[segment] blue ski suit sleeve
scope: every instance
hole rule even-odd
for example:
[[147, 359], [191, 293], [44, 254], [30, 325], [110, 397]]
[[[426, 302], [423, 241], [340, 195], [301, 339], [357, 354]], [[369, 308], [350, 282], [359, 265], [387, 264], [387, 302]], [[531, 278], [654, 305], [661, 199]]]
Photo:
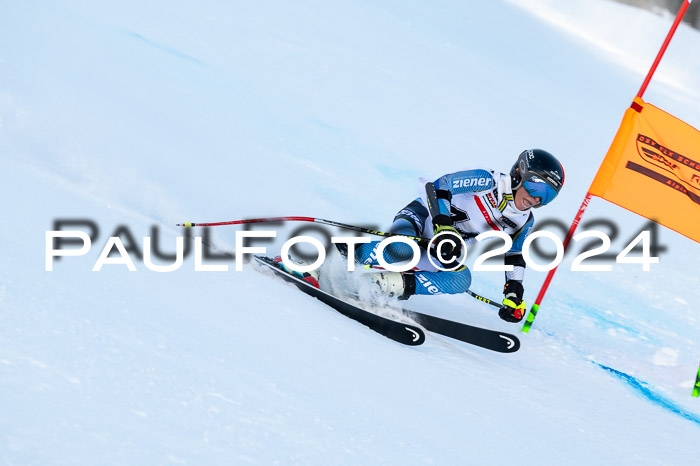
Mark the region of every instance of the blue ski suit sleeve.
[[[448, 191], [453, 195], [471, 192], [478, 192], [493, 189], [495, 182], [493, 175], [489, 171], [482, 169], [469, 170], [461, 171], [445, 175], [437, 179], [434, 183], [436, 189]], [[446, 199], [439, 199], [439, 209], [441, 214], [451, 215], [450, 208], [450, 202]]]

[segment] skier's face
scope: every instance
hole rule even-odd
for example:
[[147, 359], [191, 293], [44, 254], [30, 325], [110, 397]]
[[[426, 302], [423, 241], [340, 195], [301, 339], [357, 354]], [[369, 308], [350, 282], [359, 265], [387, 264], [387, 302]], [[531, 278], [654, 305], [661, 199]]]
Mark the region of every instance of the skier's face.
[[517, 189], [515, 193], [514, 200], [515, 206], [518, 210], [523, 211], [540, 204], [541, 198], [531, 196], [524, 187], [520, 187], [522, 188]]

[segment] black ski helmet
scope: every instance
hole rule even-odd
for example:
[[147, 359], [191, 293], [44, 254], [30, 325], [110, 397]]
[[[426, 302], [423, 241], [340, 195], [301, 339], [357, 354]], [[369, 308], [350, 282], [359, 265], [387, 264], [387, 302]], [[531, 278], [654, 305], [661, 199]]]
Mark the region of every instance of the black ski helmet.
[[558, 194], [564, 183], [565, 176], [563, 168], [561, 164], [553, 155], [546, 151], [539, 149], [531, 149], [522, 152], [512, 167], [510, 172], [512, 192], [518, 189], [527, 181], [543, 182], [553, 189], [553, 194], [546, 199], [542, 197], [542, 203], [534, 207], [539, 207], [548, 203]]

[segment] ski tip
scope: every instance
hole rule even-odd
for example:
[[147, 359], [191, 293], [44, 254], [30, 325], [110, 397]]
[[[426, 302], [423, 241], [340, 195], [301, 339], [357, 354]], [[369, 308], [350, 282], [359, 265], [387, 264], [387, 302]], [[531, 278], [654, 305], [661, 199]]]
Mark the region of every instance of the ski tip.
[[498, 336], [506, 342], [506, 347], [500, 351], [506, 353], [510, 353], [517, 352], [520, 348], [521, 344], [519, 339], [515, 335], [507, 334], [501, 334]]

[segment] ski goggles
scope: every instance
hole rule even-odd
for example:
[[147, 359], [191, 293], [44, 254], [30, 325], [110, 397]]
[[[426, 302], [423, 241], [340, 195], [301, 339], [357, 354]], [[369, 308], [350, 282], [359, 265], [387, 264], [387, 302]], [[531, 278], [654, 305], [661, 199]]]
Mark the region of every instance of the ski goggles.
[[556, 197], [558, 193], [555, 189], [543, 180], [538, 177], [533, 177], [524, 181], [523, 185], [530, 196], [540, 198], [540, 204], [534, 207], [546, 205]]

